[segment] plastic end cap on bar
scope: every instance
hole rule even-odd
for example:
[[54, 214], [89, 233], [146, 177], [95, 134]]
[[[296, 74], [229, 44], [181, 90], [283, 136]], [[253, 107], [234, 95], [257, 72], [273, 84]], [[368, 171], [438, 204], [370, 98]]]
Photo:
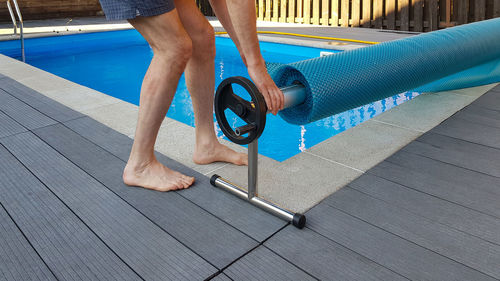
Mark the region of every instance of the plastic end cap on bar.
[[306, 219], [305, 215], [299, 213], [295, 213], [292, 220], [292, 224], [296, 227], [300, 229], [304, 228], [304, 227], [306, 223]]
[[220, 179], [220, 176], [216, 174], [214, 174], [210, 179], [210, 181], [211, 185], [216, 186], [216, 181], [219, 177]]

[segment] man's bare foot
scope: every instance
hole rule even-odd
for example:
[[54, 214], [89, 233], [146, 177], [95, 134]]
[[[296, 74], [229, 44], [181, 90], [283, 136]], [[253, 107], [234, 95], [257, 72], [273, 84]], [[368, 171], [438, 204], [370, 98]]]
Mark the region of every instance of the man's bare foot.
[[124, 183], [130, 186], [137, 186], [160, 191], [167, 191], [183, 189], [187, 188], [193, 184], [195, 179], [172, 170], [163, 165], [155, 159], [154, 160], [144, 165], [134, 165], [127, 163], [123, 175], [123, 179]]
[[197, 164], [209, 164], [215, 162], [226, 162], [238, 165], [248, 165], [248, 157], [246, 154], [237, 152], [224, 145], [220, 144], [217, 140], [214, 143], [206, 145], [196, 145], [193, 157], [193, 161]]

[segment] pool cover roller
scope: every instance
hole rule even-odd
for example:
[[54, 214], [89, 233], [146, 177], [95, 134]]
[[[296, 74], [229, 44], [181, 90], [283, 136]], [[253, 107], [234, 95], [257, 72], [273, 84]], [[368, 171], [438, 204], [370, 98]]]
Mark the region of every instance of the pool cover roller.
[[[278, 114], [286, 121], [295, 124], [305, 124], [410, 90], [429, 92], [471, 87], [500, 81], [500, 18], [428, 33], [358, 49], [289, 64], [268, 64], [268, 72], [285, 95], [285, 109]], [[265, 127], [267, 109], [263, 96], [249, 79], [242, 77], [231, 77], [224, 80], [218, 87], [215, 98], [215, 112], [220, 128], [231, 141], [241, 144], [249, 144], [248, 157], [248, 186], [246, 190], [215, 174], [211, 178], [211, 184], [224, 190], [276, 216], [288, 221], [298, 228], [303, 228], [306, 223], [305, 215], [291, 211], [258, 197], [257, 186], [258, 156], [258, 139]], [[232, 130], [225, 114], [225, 109], [230, 109], [247, 124]], [[244, 100], [233, 92], [233, 84], [243, 87], [251, 97], [251, 101]]]
[[418, 35], [321, 57], [288, 64], [268, 64], [268, 71], [278, 87], [282, 88], [298, 82], [305, 86], [306, 96], [304, 103], [281, 111], [280, 116], [286, 121], [293, 124], [305, 124], [410, 90], [429, 92], [448, 90], [476, 86], [500, 81], [500, 18], [497, 18]]

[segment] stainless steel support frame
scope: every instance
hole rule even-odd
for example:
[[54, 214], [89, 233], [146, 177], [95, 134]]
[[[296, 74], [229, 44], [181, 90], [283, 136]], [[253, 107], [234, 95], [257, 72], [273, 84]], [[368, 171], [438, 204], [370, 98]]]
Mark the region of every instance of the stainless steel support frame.
[[[24, 62], [26, 61], [25, 57], [24, 36], [24, 25], [22, 16], [17, 0], [12, 0], [19, 20], [20, 26], [20, 33], [21, 51], [22, 61]], [[13, 25], [14, 31], [14, 35], [18, 34], [17, 33], [17, 21], [16, 21], [14, 13], [13, 14], [11, 3], [10, 5], [10, 0], [7, 0], [7, 7], [9, 11]]]
[[[258, 139], [256, 139], [248, 145], [248, 191], [241, 187], [217, 175], [213, 175], [211, 179], [211, 184], [237, 196], [238, 197], [249, 202], [254, 205], [282, 219], [290, 222], [295, 226], [302, 229], [305, 225], [306, 219], [304, 215], [299, 213], [294, 213], [275, 204], [258, 197], [258, 188], [257, 184], [258, 174]], [[285, 96], [284, 108], [288, 108], [304, 102], [306, 95], [304, 86], [300, 85], [293, 85], [281, 89]]]

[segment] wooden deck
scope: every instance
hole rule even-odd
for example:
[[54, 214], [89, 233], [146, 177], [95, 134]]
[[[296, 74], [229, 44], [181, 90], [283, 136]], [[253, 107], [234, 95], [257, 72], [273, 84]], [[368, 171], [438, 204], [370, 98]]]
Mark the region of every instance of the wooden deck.
[[500, 87], [495, 88], [450, 118], [309, 211], [307, 228], [300, 230], [210, 185], [209, 179], [162, 155], [157, 156], [166, 165], [196, 177], [195, 187], [178, 192], [163, 193], [125, 186], [120, 179], [131, 144], [131, 139], [6, 77], [0, 77], [0, 280], [204, 280], [393, 280], [499, 280], [500, 273]]

